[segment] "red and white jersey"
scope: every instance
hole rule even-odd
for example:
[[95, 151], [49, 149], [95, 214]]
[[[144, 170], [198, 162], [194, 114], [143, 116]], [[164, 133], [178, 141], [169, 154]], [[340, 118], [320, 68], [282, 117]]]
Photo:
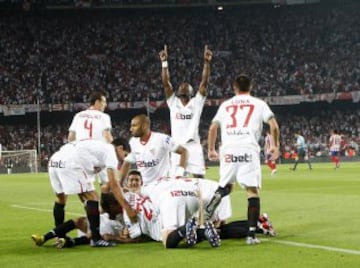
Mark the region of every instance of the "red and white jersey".
[[273, 141], [273, 139], [271, 135], [269, 134], [268, 133], [265, 137], [264, 150], [266, 155], [267, 154], [271, 154], [271, 153], [270, 149], [274, 146]]
[[91, 109], [88, 109], [77, 113], [74, 117], [69, 129], [69, 131], [72, 131], [76, 133], [76, 140], [83, 140], [87, 139], [100, 140], [105, 140], [103, 136], [103, 130], [111, 130], [112, 126], [111, 124], [111, 120], [109, 115], [100, 111]]
[[[161, 241], [162, 236], [161, 231], [161, 224], [159, 215], [157, 211], [149, 197], [144, 197], [138, 193], [128, 192], [123, 195], [131, 207], [137, 212], [137, 217], [139, 225], [140, 223], [141, 232], [156, 241]], [[130, 224], [132, 223], [127, 223]]]
[[240, 94], [242, 95], [237, 95], [223, 102], [220, 106], [215, 116], [212, 121], [218, 123], [221, 129], [221, 138], [223, 147], [227, 146], [240, 145], [260, 149], [258, 142], [261, 135], [263, 122], [267, 123], [274, 114], [266, 103], [260, 99], [259, 99], [247, 94]]
[[179, 145], [173, 141], [173, 139], [168, 135], [156, 132], [151, 132], [151, 136], [146, 143], [142, 142], [140, 138], [132, 137], [129, 142], [131, 148], [131, 152], [125, 159], [126, 162], [133, 164], [135, 164], [137, 169], [141, 172], [144, 184], [147, 184], [155, 180], [160, 177], [168, 176], [170, 168], [170, 152], [175, 152]]
[[197, 92], [195, 96], [191, 98], [189, 102], [184, 106], [179, 98], [173, 93], [167, 100], [167, 104], [169, 108], [170, 112], [171, 130], [171, 135], [175, 141], [181, 144], [185, 143], [190, 140], [200, 142], [199, 133], [199, 129], [200, 119], [203, 107], [204, 106], [206, 97]]
[[341, 136], [337, 134], [333, 134], [332, 136], [331, 134], [329, 141], [330, 147], [330, 151], [335, 152], [341, 151], [340, 150], [341, 144], [341, 140], [342, 140]]

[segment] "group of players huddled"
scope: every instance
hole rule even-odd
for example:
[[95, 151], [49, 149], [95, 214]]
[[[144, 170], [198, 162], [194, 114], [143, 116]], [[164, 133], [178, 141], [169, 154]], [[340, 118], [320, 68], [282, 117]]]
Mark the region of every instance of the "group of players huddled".
[[[260, 149], [258, 141], [262, 133], [263, 122], [269, 125], [269, 136], [268, 161], [275, 161], [279, 156], [279, 128], [273, 112], [265, 102], [250, 95], [252, 84], [251, 78], [243, 72], [233, 80], [234, 96], [221, 104], [211, 123], [208, 134], [208, 160], [219, 160], [220, 165], [219, 183], [205, 179], [205, 164], [199, 136], [199, 128], [200, 118], [207, 94], [210, 72], [210, 64], [214, 54], [206, 45], [204, 49], [204, 65], [199, 89], [195, 93], [190, 83], [182, 82], [175, 93], [170, 80], [167, 46], [159, 54], [162, 71], [161, 75], [167, 103], [170, 110], [171, 136], [151, 130], [150, 117], [140, 114], [131, 119], [130, 131], [132, 136], [129, 141], [112, 137], [110, 116], [104, 113], [106, 106], [106, 95], [102, 92], [94, 92], [91, 97], [89, 108], [76, 114], [69, 128], [68, 143], [62, 146], [49, 160], [48, 169], [51, 185], [57, 197], [53, 210], [55, 228], [43, 235], [34, 234], [31, 238], [39, 246], [56, 237], [55, 245], [60, 248], [83, 244], [89, 244], [94, 247], [112, 247], [117, 243], [138, 242], [146, 237], [155, 241], [162, 241], [166, 248], [175, 248], [184, 240], [186, 246], [192, 246], [203, 240], [207, 240], [212, 247], [219, 247], [223, 238], [246, 238], [246, 244], [251, 245], [261, 243], [256, 234], [261, 233], [273, 236], [276, 234], [266, 214], [261, 215], [259, 191], [262, 179], [260, 160]], [[248, 219], [243, 221], [225, 222], [231, 217], [232, 211], [229, 195], [236, 181], [246, 191], [248, 203]], [[65, 208], [68, 195], [78, 195], [86, 210], [86, 217], [65, 221]], [[77, 228], [84, 234], [76, 238], [67, 237], [67, 232]], [[101, 196], [99, 199], [95, 185], [97, 175], [101, 182]], [[218, 153], [216, 149], [218, 133], [220, 128], [221, 145]]]

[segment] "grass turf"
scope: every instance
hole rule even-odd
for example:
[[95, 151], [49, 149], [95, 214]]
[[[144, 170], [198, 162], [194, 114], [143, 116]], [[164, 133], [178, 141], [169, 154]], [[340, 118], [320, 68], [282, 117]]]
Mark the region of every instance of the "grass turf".
[[[262, 212], [267, 212], [279, 235], [273, 238], [261, 236], [262, 244], [254, 246], [246, 246], [244, 240], [223, 240], [220, 248], [211, 248], [205, 241], [190, 249], [181, 248], [172, 250], [165, 250], [161, 243], [152, 242], [133, 244], [121, 244], [114, 248], [92, 248], [88, 246], [80, 246], [75, 248], [58, 250], [52, 247], [51, 240], [42, 247], [36, 247], [30, 239], [32, 233], [46, 233], [53, 226], [52, 207], [54, 199], [46, 173], [0, 175], [0, 235], [0, 267], [94, 267], [100, 265], [107, 267], [268, 267], [360, 267], [360, 235], [359, 231], [360, 217], [359, 209], [360, 201], [360, 164], [356, 162], [342, 163], [340, 170], [334, 170], [331, 163], [314, 164], [314, 169], [310, 172], [305, 164], [300, 164], [295, 172], [290, 170], [290, 165], [279, 165], [277, 175], [272, 177], [268, 168], [263, 165], [263, 188], [261, 192]], [[233, 220], [245, 219], [247, 204], [244, 191], [237, 186], [232, 194]], [[83, 209], [76, 197], [70, 197], [66, 210], [67, 219], [83, 214]], [[217, 180], [218, 169], [214, 167], [207, 170], [207, 177]]]

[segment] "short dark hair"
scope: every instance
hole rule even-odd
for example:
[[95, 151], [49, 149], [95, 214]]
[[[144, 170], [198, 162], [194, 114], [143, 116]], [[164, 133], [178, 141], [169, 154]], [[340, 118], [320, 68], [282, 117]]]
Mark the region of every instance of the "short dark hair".
[[111, 193], [103, 193], [101, 194], [100, 203], [102, 209], [106, 212], [110, 214], [112, 205], [113, 206], [119, 206], [118, 202], [115, 197], [113, 193], [109, 192]]
[[104, 91], [100, 90], [99, 91], [95, 91], [91, 93], [90, 98], [90, 105], [94, 105], [97, 100], [101, 100], [102, 97], [106, 97], [106, 93]]
[[137, 170], [133, 169], [128, 172], [128, 176], [132, 175], [136, 175], [140, 176], [141, 179], [142, 177], [141, 172]]
[[247, 74], [243, 73], [241, 73], [234, 81], [234, 85], [241, 91], [246, 92], [250, 91], [251, 87], [251, 79]]
[[129, 144], [127, 140], [123, 138], [119, 137], [115, 139], [112, 142], [113, 145], [116, 146], [123, 146], [123, 150], [125, 150], [125, 151], [130, 153], [131, 151], [130, 145]]

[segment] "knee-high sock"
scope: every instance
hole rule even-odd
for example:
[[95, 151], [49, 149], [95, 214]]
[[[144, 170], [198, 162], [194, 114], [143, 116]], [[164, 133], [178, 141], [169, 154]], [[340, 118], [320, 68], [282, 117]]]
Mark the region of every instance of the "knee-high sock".
[[53, 208], [53, 213], [55, 224], [55, 226], [57, 226], [64, 223], [65, 215], [65, 209], [64, 211], [65, 204], [61, 204], [57, 202], [55, 202]]
[[258, 220], [260, 215], [260, 198], [258, 197], [252, 197], [248, 199], [248, 213], [249, 235], [254, 236], [256, 231], [257, 223]]
[[96, 241], [100, 239], [101, 239], [100, 232], [99, 234], [100, 223], [99, 204], [99, 202], [98, 201], [90, 200], [86, 202], [86, 207], [85, 205], [86, 211], [86, 212], [89, 223], [92, 236], [92, 239]]

